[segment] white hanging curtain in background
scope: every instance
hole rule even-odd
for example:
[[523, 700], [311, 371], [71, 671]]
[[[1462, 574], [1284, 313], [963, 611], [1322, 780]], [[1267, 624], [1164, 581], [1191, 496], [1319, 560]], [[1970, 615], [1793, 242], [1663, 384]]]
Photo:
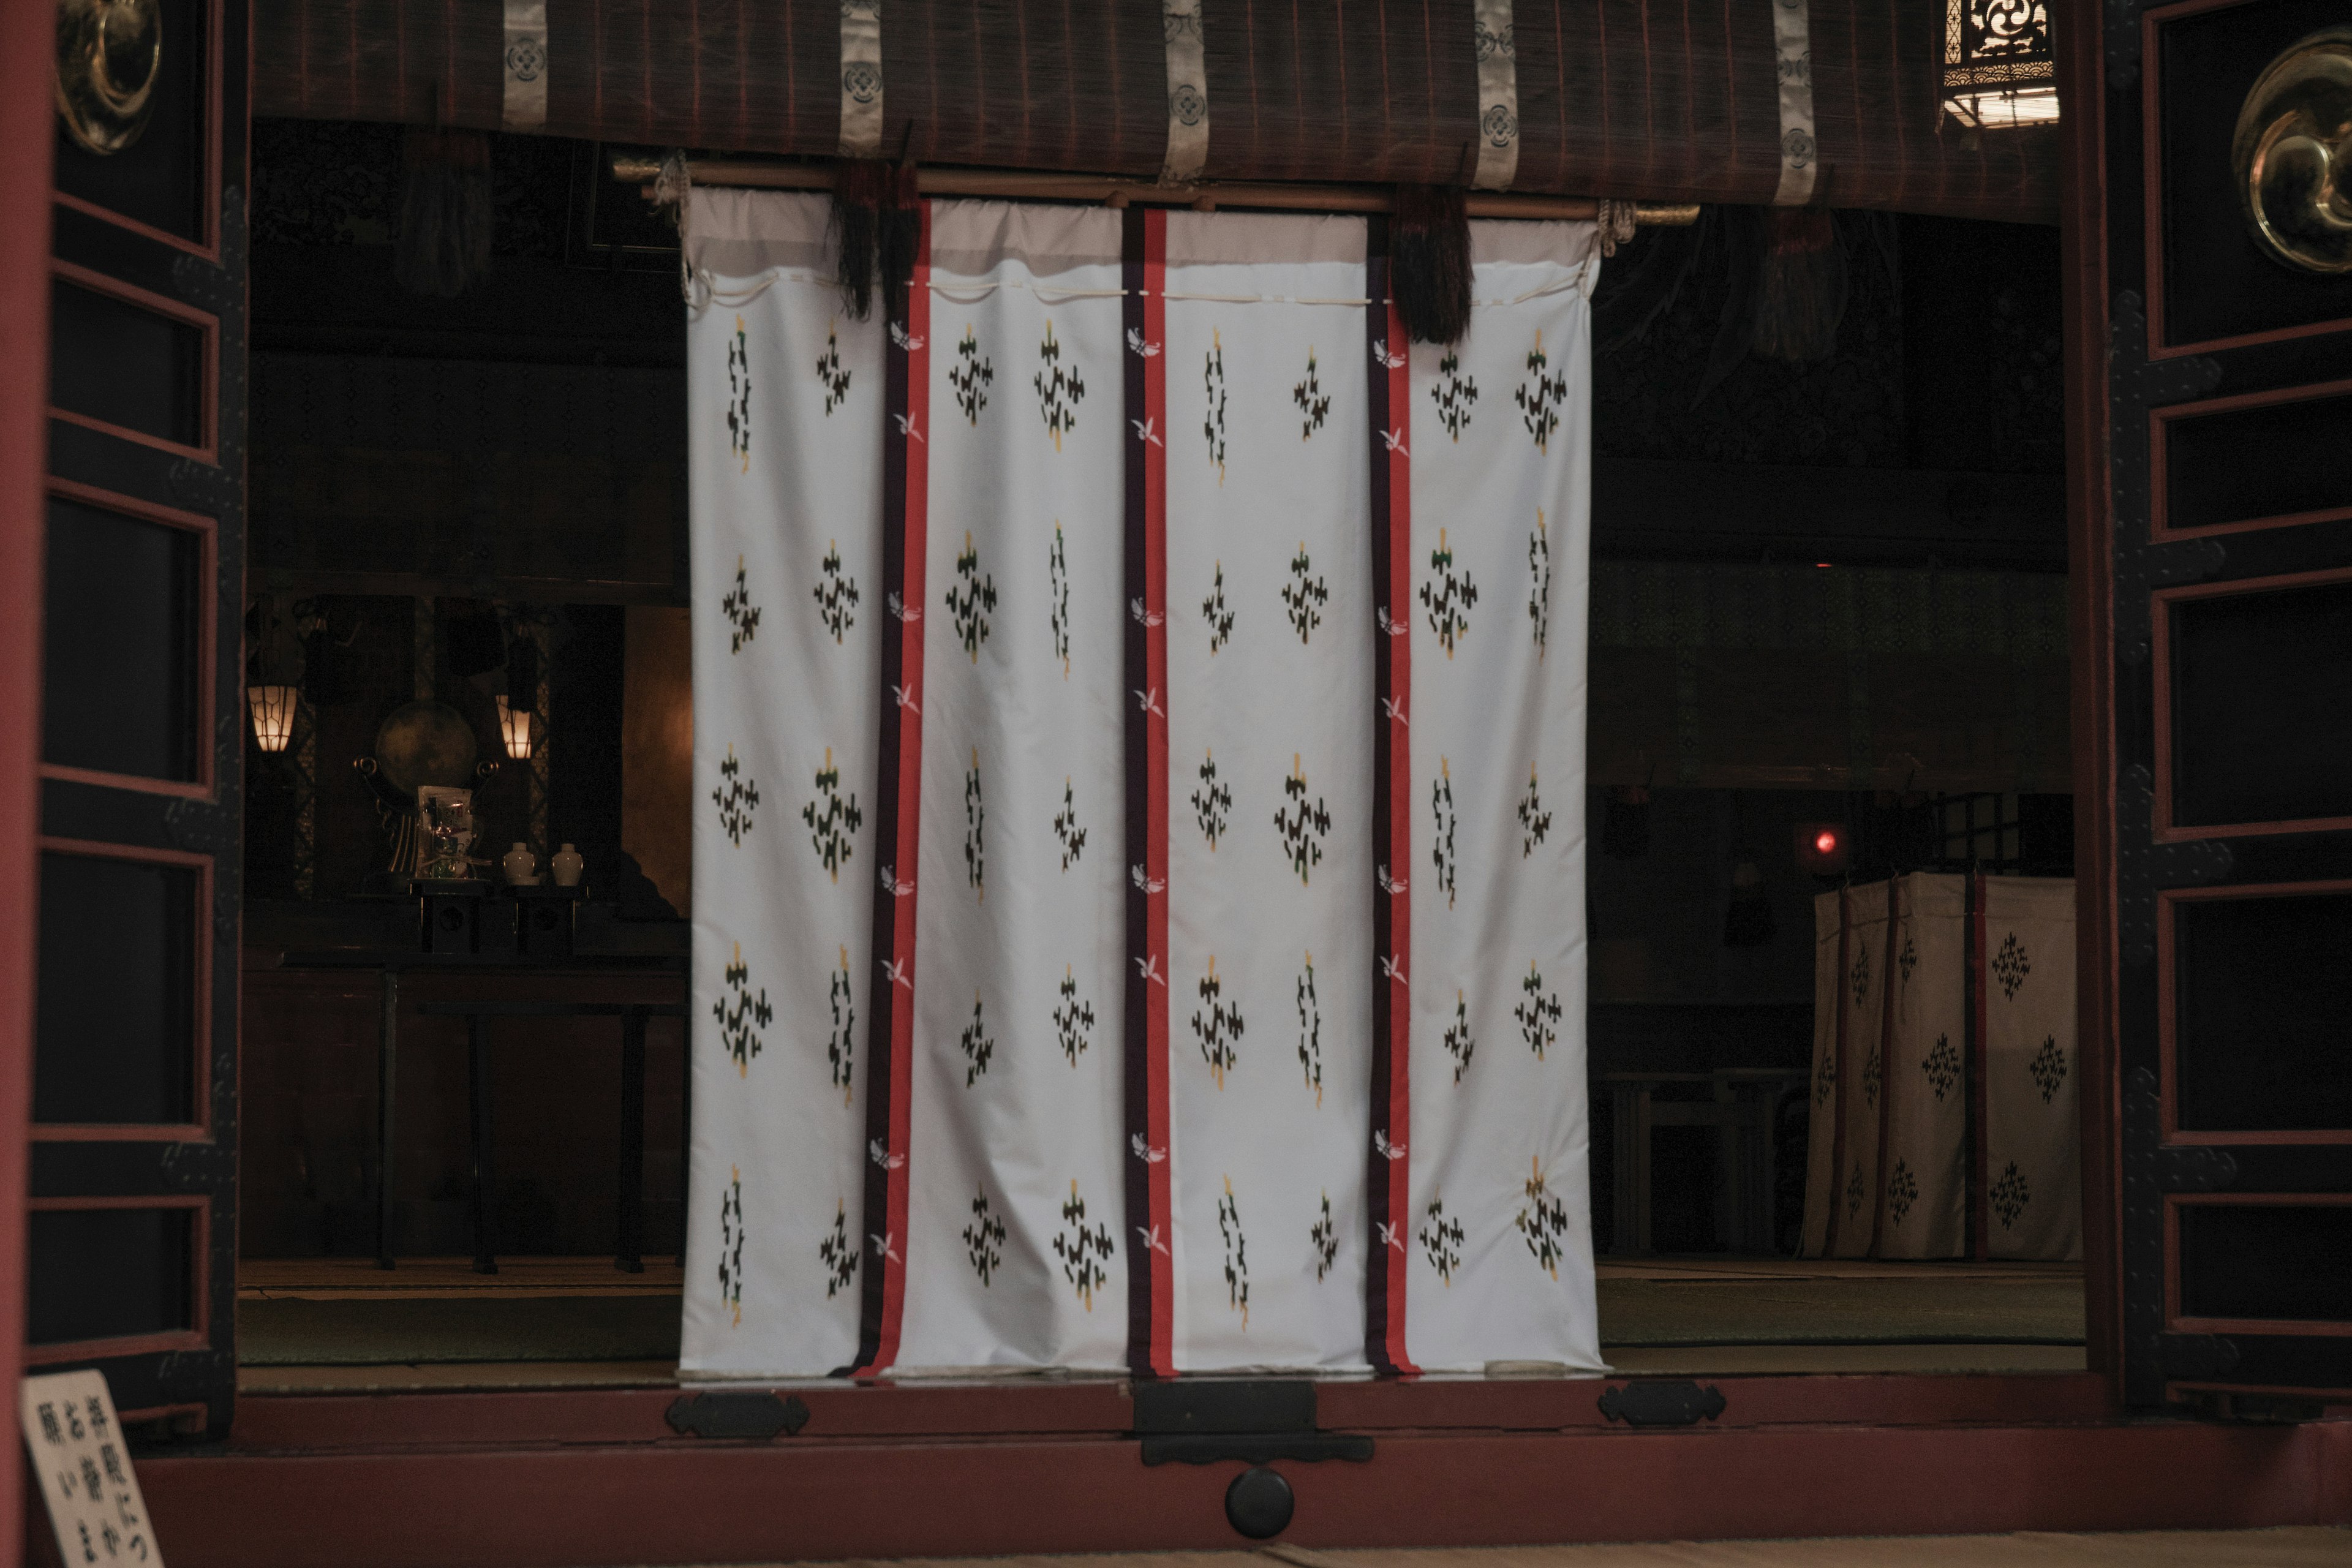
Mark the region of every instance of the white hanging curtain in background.
[[1967, 945], [1966, 878], [1954, 874], [1916, 873], [1897, 879], [1898, 918], [1894, 943], [1894, 1004], [1883, 1079], [1886, 1145], [1879, 1163], [1878, 1258], [1941, 1258], [1963, 1256], [1966, 1242], [1967, 1143], [1969, 1133], [1965, 982]]
[[684, 1369], [709, 1377], [1053, 1366], [1143, 1370], [1477, 1368], [1504, 1361], [1598, 1369], [1585, 1163], [1581, 817], [1591, 225], [1477, 226], [1475, 325], [1457, 348], [1404, 353], [1372, 231], [1360, 220], [925, 203], [914, 287], [894, 321], [852, 321], [840, 302], [824, 198], [696, 191], [688, 215], [698, 795], [694, 1097]]
[[1983, 1201], [1988, 1256], [2012, 1259], [2070, 1259], [2081, 1258], [2080, 1175], [2074, 883], [2063, 879], [1985, 878], [1982, 884], [1979, 931], [1982, 970], [1980, 1028], [1985, 1139]]
[[1847, 1258], [1871, 1257], [1875, 1238], [1885, 1040], [1891, 995], [1888, 938], [1889, 882], [1854, 887], [1845, 891], [1845, 962], [1838, 1004], [1843, 1019], [1842, 1059], [1837, 1069], [1840, 1121], [1832, 1136], [1840, 1141], [1835, 1168], [1827, 1256]]
[[[2080, 1148], [2074, 1037], [2074, 883], [2067, 879], [1920, 873], [1817, 896], [1816, 1032], [1803, 1257], [2064, 1260], [2080, 1258]], [[1896, 913], [1891, 942], [1885, 914], [1891, 888]]]

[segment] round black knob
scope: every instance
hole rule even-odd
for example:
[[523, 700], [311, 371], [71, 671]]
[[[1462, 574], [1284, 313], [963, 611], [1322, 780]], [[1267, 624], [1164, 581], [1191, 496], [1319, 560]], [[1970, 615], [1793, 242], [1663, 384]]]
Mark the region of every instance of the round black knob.
[[1225, 1510], [1230, 1524], [1244, 1537], [1255, 1540], [1271, 1538], [1286, 1528], [1293, 1517], [1295, 1499], [1291, 1487], [1282, 1476], [1271, 1468], [1261, 1466], [1244, 1470], [1233, 1480], [1226, 1492]]

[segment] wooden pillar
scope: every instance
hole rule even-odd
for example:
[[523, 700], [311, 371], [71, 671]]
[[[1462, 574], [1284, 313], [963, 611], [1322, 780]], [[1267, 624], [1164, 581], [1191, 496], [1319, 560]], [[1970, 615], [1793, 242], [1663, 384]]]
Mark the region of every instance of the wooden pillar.
[[[15, 912], [0, 921], [0, 1386], [14, 1388], [21, 1373], [25, 1323], [28, 1128], [36, 952], [37, 852], [47, 405], [54, 13], [48, 5], [0, 5], [0, 146], [12, 150], [0, 163], [0, 909]], [[0, 1464], [0, 1568], [16, 1563], [23, 1535], [22, 1464]]]

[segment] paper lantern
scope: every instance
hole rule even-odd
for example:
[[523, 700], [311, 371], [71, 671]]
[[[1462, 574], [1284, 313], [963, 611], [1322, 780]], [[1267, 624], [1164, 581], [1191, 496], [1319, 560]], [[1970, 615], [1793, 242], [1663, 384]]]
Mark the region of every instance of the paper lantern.
[[496, 700], [501, 737], [506, 753], [511, 760], [529, 760], [532, 750], [532, 713], [529, 709], [513, 709], [506, 696], [500, 694]]
[[260, 684], [247, 687], [248, 702], [256, 737], [261, 750], [269, 752], [285, 752], [290, 742], [296, 710], [298, 688], [289, 684]]

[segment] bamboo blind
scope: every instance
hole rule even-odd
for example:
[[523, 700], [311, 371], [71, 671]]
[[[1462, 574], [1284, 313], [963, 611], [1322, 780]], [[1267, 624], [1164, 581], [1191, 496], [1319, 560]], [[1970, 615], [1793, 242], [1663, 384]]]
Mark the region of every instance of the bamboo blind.
[[[1758, 0], [1517, 0], [1515, 33], [1521, 145], [1515, 190], [1670, 202], [1769, 203], [1780, 176], [1771, 6]], [[1471, 0], [1203, 0], [1212, 180], [1467, 183], [1475, 151], [1477, 92]], [[1166, 70], [1159, 0], [889, 0], [884, 25], [885, 149], [930, 163], [1153, 176], [1167, 146]], [[549, 8], [546, 134], [747, 153], [833, 154], [840, 134], [840, 0], [556, 0]], [[1832, 205], [2054, 223], [2059, 158], [2055, 126], [1967, 134], [1939, 115], [1945, 6], [1914, 0], [1811, 0], [1812, 82], [1822, 170], [1815, 198]], [[499, 0], [254, 0], [254, 113], [500, 129], [504, 11]]]

